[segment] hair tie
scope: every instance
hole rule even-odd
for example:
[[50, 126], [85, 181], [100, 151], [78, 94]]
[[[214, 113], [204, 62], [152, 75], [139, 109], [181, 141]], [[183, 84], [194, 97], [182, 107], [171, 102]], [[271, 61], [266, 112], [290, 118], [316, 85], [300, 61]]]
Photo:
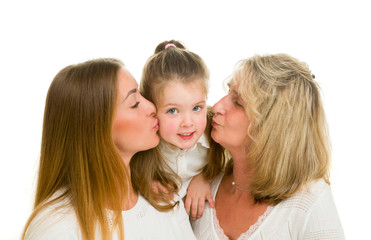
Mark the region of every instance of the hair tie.
[[315, 79], [315, 75], [313, 74], [311, 74], [313, 79]]
[[176, 45], [170, 43], [166, 45], [164, 49], [166, 49], [171, 47], [175, 47], [176, 49]]

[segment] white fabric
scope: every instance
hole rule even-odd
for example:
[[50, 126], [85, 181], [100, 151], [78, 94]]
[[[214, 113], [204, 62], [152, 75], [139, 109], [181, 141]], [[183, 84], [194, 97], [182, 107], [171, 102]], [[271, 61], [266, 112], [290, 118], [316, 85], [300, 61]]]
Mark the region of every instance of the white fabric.
[[209, 148], [209, 143], [205, 132], [199, 139], [195, 145], [188, 149], [184, 149], [182, 150], [178, 148], [172, 148], [167, 144], [162, 142], [159, 146], [161, 151], [165, 156], [168, 164], [172, 169], [175, 172], [179, 175], [182, 180], [182, 185], [178, 193], [181, 198], [182, 198], [186, 195], [188, 186], [192, 178], [196, 175], [201, 172], [202, 168], [206, 165], [207, 161], [207, 156]]
[[[127, 211], [123, 211], [124, 230], [125, 240], [145, 240], [150, 239], [159, 240], [167, 239], [171, 240], [176, 239], [182, 239], [186, 240], [195, 238], [190, 225], [188, 216], [185, 211], [183, 202], [179, 200], [179, 205], [175, 207], [172, 211], [166, 212], [160, 212], [147, 202], [143, 197], [139, 195], [138, 201], [134, 207]], [[62, 204], [61, 203], [54, 205], [43, 211], [32, 221], [25, 238], [27, 240], [43, 240], [82, 239], [80, 230], [77, 219], [73, 210], [68, 205], [58, 209]], [[118, 239], [117, 232], [113, 235], [113, 239]], [[99, 235], [99, 230], [96, 239], [101, 239]]]
[[123, 213], [125, 233], [125, 239], [182, 239], [186, 240], [195, 238], [190, 225], [189, 218], [186, 212], [182, 201], [178, 198], [179, 205], [175, 207], [173, 211], [167, 212], [161, 212], [157, 210], [142, 197], [140, 195], [138, 202], [135, 207]]
[[[257, 224], [252, 226], [256, 230], [251, 233], [250, 229], [245, 233], [241, 234], [239, 240], [245, 239], [254, 240], [281, 239], [279, 240], [294, 239], [316, 240], [341, 239], [345, 239], [343, 231], [337, 211], [335, 206], [330, 187], [322, 180], [310, 183], [307, 187], [292, 197], [283, 201], [272, 208], [264, 219]], [[192, 222], [192, 226], [197, 239], [202, 240], [215, 240], [219, 239], [217, 233], [221, 229], [215, 229], [219, 225], [214, 222], [213, 213], [215, 210], [211, 209], [207, 203], [202, 217]], [[214, 200], [223, 176], [219, 175], [212, 183], [211, 187]]]
[[[262, 223], [270, 213], [272, 211], [273, 207], [274, 206], [268, 206], [265, 212], [260, 216], [259, 217], [256, 223], [250, 226], [248, 230], [240, 235], [238, 239], [240, 240], [247, 239], [249, 238]], [[227, 240], [229, 239], [224, 233], [223, 229], [220, 227], [218, 218], [217, 218], [215, 209], [211, 209], [211, 210], [213, 214], [213, 220], [214, 228], [216, 232], [218, 239], [223, 240]]]

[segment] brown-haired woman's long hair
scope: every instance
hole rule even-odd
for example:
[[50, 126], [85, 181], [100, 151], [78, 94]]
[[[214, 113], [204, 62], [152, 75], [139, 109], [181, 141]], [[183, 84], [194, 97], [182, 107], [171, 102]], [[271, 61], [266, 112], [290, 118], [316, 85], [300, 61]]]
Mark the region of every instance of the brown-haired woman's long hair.
[[[118, 228], [120, 239], [124, 238], [123, 230], [122, 211], [130, 182], [128, 172], [114, 144], [112, 137], [112, 126], [117, 93], [117, 74], [120, 68], [124, 66], [121, 61], [114, 59], [97, 59], [76, 65], [72, 65], [65, 68], [58, 73], [51, 84], [47, 96], [44, 116], [41, 149], [37, 187], [33, 211], [25, 227], [22, 238], [24, 239], [31, 222], [43, 209], [55, 203], [68, 201], [68, 206], [72, 206], [78, 220], [83, 239], [95, 239], [95, 232], [102, 232], [102, 239], [111, 239], [112, 235], [107, 218], [107, 209], [112, 210], [115, 215], [113, 229]], [[64, 192], [53, 200], [57, 192]]]
[[236, 79], [240, 84], [238, 91], [243, 101], [246, 112], [251, 121], [249, 127], [248, 134], [252, 140], [247, 152], [248, 159], [256, 169], [251, 188], [251, 192], [256, 201], [265, 201], [276, 204], [296, 193], [302, 186], [311, 181], [322, 179], [329, 183], [330, 147], [326, 120], [320, 94], [320, 89], [306, 63], [301, 62], [287, 54], [277, 54], [262, 56], [258, 55], [240, 62], [232, 80], [232, 84]]

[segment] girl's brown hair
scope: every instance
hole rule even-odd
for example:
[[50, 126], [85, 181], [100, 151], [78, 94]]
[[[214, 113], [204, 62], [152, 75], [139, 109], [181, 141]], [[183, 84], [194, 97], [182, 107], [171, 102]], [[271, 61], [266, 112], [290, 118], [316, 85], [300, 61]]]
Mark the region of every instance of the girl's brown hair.
[[140, 90], [143, 96], [145, 97], [156, 105], [158, 105], [160, 99], [165, 85], [169, 82], [176, 80], [186, 84], [191, 82], [198, 81], [201, 85], [207, 96], [208, 90], [209, 72], [207, 67], [203, 60], [196, 54], [186, 49], [186, 48], [181, 42], [173, 40], [169, 41], [164, 41], [157, 46], [155, 52], [147, 61], [143, 69], [140, 85]]
[[[143, 96], [154, 103], [157, 106], [161, 100], [162, 92], [167, 83], [175, 81], [179, 81], [186, 84], [188, 83], [199, 82], [207, 96], [208, 90], [209, 72], [205, 63], [198, 55], [190, 51], [180, 41], [171, 40], [160, 43], [156, 48], [154, 53], [147, 61], [144, 67], [139, 89]], [[130, 164], [132, 172], [132, 179], [134, 187], [142, 193], [150, 203], [160, 210], [166, 210], [171, 209], [172, 205], [160, 204], [156, 203], [155, 199], [166, 199], [161, 193], [154, 193], [151, 187], [152, 180], [157, 180], [164, 186], [169, 188], [170, 193], [178, 192], [180, 179], [169, 167], [164, 160], [165, 158], [157, 146], [157, 148], [136, 154]], [[211, 149], [216, 149], [211, 151], [208, 157], [208, 163], [203, 170], [203, 174], [206, 179], [211, 179], [219, 174], [224, 166], [225, 160], [221, 146], [213, 141], [210, 136], [212, 115], [211, 108], [209, 108], [207, 117], [208, 121], [206, 131], [209, 137]], [[138, 157], [142, 159], [144, 154], [146, 157], [146, 163], [137, 159]]]

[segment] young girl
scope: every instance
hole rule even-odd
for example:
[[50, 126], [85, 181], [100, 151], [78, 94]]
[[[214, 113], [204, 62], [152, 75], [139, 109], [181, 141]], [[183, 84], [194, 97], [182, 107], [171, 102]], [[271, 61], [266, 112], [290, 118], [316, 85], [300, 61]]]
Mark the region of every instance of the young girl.
[[[180, 188], [178, 193], [181, 198], [186, 196], [185, 205], [188, 214], [193, 218], [202, 216], [205, 200], [213, 207], [214, 203], [211, 196], [209, 181], [219, 173], [224, 163], [224, 158], [214, 158], [223, 160], [214, 163], [210, 154], [210, 148], [216, 148], [214, 154], [224, 154], [216, 143], [211, 141], [209, 132], [207, 99], [209, 72], [203, 60], [196, 54], [187, 50], [184, 45], [177, 41], [172, 40], [160, 43], [156, 48], [154, 54], [148, 60], [144, 67], [140, 86], [140, 90], [144, 97], [156, 104], [160, 127], [159, 132], [161, 139], [157, 154], [163, 154], [162, 158], [181, 179]], [[189, 189], [192, 177], [199, 175]], [[211, 110], [209, 110], [209, 119], [211, 119]]]

